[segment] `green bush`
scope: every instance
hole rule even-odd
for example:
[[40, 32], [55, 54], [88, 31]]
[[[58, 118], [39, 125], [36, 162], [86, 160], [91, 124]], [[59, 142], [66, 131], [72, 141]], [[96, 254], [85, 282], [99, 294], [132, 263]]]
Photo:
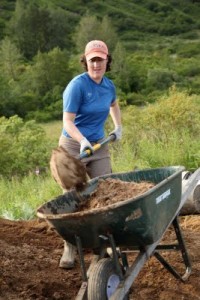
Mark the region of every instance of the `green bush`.
[[150, 69], [148, 72], [147, 76], [146, 85], [146, 89], [150, 92], [156, 89], [157, 90], [165, 90], [172, 86], [176, 79], [176, 77], [177, 77], [175, 72], [167, 69]]
[[178, 47], [177, 50], [178, 55], [179, 55], [184, 58], [192, 58], [196, 56], [199, 56], [200, 42], [197, 42], [196, 41], [192, 42], [183, 44], [182, 42]]
[[54, 103], [53, 103], [41, 111], [35, 111], [28, 113], [26, 119], [33, 119], [37, 122], [41, 122], [41, 123], [45, 122], [49, 122], [55, 120], [62, 120], [62, 100], [59, 100]]
[[12, 178], [14, 176], [22, 176], [34, 171], [38, 167], [47, 167], [51, 148], [45, 132], [40, 126], [33, 121], [24, 122], [22, 119], [17, 116], [14, 116], [8, 119], [4, 117], [0, 118], [0, 147], [1, 151], [0, 162], [0, 175], [8, 178]]
[[179, 74], [183, 76], [192, 77], [200, 75], [200, 63], [199, 65], [198, 61], [191, 61], [193, 62], [189, 62], [182, 67], [179, 71]]
[[132, 165], [151, 167], [165, 166], [172, 164], [181, 164], [190, 169], [198, 168], [200, 164], [200, 98], [194, 95], [190, 95], [186, 92], [178, 92], [174, 87], [170, 89], [169, 94], [159, 98], [154, 104], [150, 104], [141, 108], [133, 107], [134, 106], [125, 109], [125, 118], [123, 119], [124, 137], [124, 141], [128, 141], [131, 149], [135, 149], [132, 152]]

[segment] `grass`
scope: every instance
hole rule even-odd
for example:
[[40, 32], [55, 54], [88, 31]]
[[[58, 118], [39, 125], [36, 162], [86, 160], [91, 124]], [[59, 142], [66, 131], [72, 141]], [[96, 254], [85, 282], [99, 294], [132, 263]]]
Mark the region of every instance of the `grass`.
[[30, 176], [25, 177], [21, 180], [14, 178], [10, 181], [2, 178], [0, 181], [0, 216], [7, 219], [16, 220], [24, 219], [28, 220], [36, 217], [36, 209], [41, 205], [47, 201], [62, 193], [62, 191], [49, 174], [49, 176], [37, 176], [33, 174], [28, 175]]
[[[48, 174], [36, 176], [35, 174], [31, 174], [21, 179], [15, 177], [11, 180], [8, 180], [2, 177], [0, 179], [0, 216], [7, 219], [12, 219], [18, 220], [23, 219], [28, 220], [36, 217], [36, 211], [37, 207], [48, 201], [58, 195], [63, 193], [61, 189], [55, 182], [49, 172]], [[62, 127], [62, 121], [57, 121], [46, 124], [39, 124], [45, 131], [48, 137], [51, 142], [52, 148], [57, 146], [59, 137], [61, 133]]]
[[41, 123], [40, 125], [45, 131], [50, 140], [52, 141], [53, 147], [56, 147], [58, 145], [58, 141], [61, 134], [62, 128], [62, 121], [52, 121], [54, 122], [46, 123]]

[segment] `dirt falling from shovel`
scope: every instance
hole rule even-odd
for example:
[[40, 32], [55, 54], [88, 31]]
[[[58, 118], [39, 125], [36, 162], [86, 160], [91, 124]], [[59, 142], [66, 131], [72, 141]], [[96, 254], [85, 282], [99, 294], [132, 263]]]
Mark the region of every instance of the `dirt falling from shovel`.
[[98, 184], [96, 189], [91, 195], [89, 199], [85, 203], [80, 206], [79, 211], [84, 211], [103, 207], [122, 201], [129, 199], [131, 199], [143, 194], [151, 188], [155, 186], [155, 184], [151, 182], [144, 181], [138, 182], [140, 183], [134, 182], [129, 182], [123, 181], [119, 179], [108, 178], [106, 179], [99, 179]]
[[59, 184], [62, 189], [69, 190], [74, 187], [78, 192], [82, 190], [86, 187], [87, 183], [87, 178], [86, 169], [82, 161], [70, 155], [68, 151], [61, 146], [58, 147], [52, 150], [52, 152], [50, 160], [50, 168], [52, 176], [57, 183]]

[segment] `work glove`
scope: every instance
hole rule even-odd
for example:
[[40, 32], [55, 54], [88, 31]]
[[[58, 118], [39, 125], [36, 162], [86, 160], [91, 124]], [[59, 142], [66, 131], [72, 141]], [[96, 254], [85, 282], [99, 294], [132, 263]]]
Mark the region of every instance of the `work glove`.
[[91, 151], [91, 155], [92, 153], [93, 155], [94, 151], [90, 142], [84, 137], [80, 142], [81, 147], [80, 148], [80, 153], [81, 153], [88, 149]]
[[110, 136], [111, 135], [115, 135], [115, 141], [118, 140], [120, 140], [122, 137], [122, 125], [118, 125], [114, 128], [116, 129], [112, 131], [109, 135]]

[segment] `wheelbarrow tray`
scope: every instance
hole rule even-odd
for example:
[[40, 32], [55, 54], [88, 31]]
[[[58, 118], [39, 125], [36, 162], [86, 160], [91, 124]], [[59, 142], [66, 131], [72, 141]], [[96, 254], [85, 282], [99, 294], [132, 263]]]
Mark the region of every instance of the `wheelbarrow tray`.
[[[162, 237], [172, 219], [180, 204], [182, 189], [182, 172], [185, 168], [181, 166], [170, 166], [161, 168], [149, 169], [120, 173], [115, 173], [98, 177], [89, 181], [88, 186], [84, 192], [80, 193], [76, 193], [76, 191], [71, 191], [57, 197], [46, 203], [38, 208], [37, 213], [38, 217], [43, 218], [52, 225], [61, 237], [76, 246], [76, 238], [79, 237], [83, 248], [95, 249], [101, 246], [103, 240], [106, 244], [106, 238], [108, 234], [112, 234], [115, 240], [116, 246], [130, 246], [143, 247], [154, 243]], [[105, 207], [79, 212], [78, 209], [81, 201], [89, 201], [90, 195], [97, 187], [99, 178], [113, 178], [131, 182], [139, 182], [143, 181], [152, 182], [156, 185], [140, 196], [128, 199]]]

